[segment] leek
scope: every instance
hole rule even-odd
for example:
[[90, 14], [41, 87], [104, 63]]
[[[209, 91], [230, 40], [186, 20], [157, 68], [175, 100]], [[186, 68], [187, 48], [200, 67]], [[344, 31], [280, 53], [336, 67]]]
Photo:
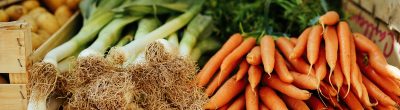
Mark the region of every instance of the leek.
[[99, 36], [88, 48], [82, 51], [78, 57], [78, 58], [87, 57], [93, 55], [102, 55], [102, 57], [107, 50], [107, 49], [117, 42], [119, 38], [121, 35], [123, 29], [126, 25], [142, 18], [141, 16], [128, 16], [124, 17], [115, 19], [108, 24], [100, 31]]
[[197, 61], [201, 56], [204, 52], [211, 51], [217, 49], [221, 46], [220, 43], [219, 44], [216, 40], [209, 38], [205, 38], [200, 41], [200, 42], [196, 44], [195, 48], [193, 48], [192, 52], [190, 54], [191, 59]]
[[[159, 27], [160, 23], [160, 21], [156, 18], [145, 18], [141, 20], [140, 21], [138, 25], [138, 30], [137, 30], [135, 35], [135, 39], [139, 39], [144, 38], [144, 36], [152, 31], [158, 27]], [[143, 60], [144, 58], [144, 51], [141, 51], [138, 56], [138, 58], [136, 58], [134, 62], [136, 62], [145, 61]]]
[[[142, 39], [137, 39], [122, 47], [117, 51], [121, 51], [123, 61], [127, 61], [130, 62], [134, 61], [139, 53], [139, 52], [143, 51], [145, 46], [154, 41], [158, 39], [161, 39], [175, 32], [184, 26], [196, 15], [200, 12], [203, 1], [201, 1], [201, 3], [195, 5], [189, 10], [183, 14], [172, 20], [166, 23], [160, 27], [148, 34]], [[124, 64], [128, 64], [130, 63], [126, 63]]]
[[211, 26], [212, 26], [212, 21], [211, 17], [207, 16], [204, 16], [199, 14], [189, 23], [185, 31], [184, 32], [182, 39], [179, 44], [179, 49], [180, 55], [185, 56], [189, 56], [196, 43], [198, 38], [205, 30]]
[[115, 46], [119, 47], [123, 46], [133, 40], [134, 36], [133, 35], [133, 31], [128, 32], [123, 38], [121, 38]]

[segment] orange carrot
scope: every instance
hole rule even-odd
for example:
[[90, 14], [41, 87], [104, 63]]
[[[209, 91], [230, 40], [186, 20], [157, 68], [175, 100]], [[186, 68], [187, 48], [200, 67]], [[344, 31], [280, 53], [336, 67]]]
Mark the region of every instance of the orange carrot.
[[[313, 26], [308, 38], [307, 45], [307, 58], [310, 64], [310, 68], [309, 69], [311, 70], [313, 66], [316, 62], [318, 58], [319, 51], [321, 40], [322, 30], [323, 32], [322, 26], [318, 25], [314, 25], [316, 26]], [[309, 71], [308, 73], [310, 73]]]
[[243, 38], [240, 34], [236, 33], [237, 34], [233, 34], [226, 42], [217, 53], [210, 58], [210, 59], [201, 70], [196, 77], [198, 81], [198, 86], [205, 86], [213, 76], [215, 73], [219, 68], [218, 68], [221, 64], [222, 63], [224, 58], [229, 55], [232, 51], [240, 45], [243, 40]]
[[246, 108], [248, 110], [258, 110], [259, 108], [258, 109], [259, 103], [258, 97], [259, 93], [258, 95], [258, 90], [253, 88], [249, 85], [248, 84], [245, 90], [245, 94]]
[[335, 11], [329, 11], [324, 14], [325, 15], [320, 16], [319, 21], [320, 24], [325, 25], [335, 25], [338, 21], [339, 23], [340, 17], [339, 19], [339, 14]]
[[242, 91], [244, 90], [246, 85], [247, 85], [247, 81], [243, 79], [239, 81], [237, 81], [235, 80], [235, 76], [234, 76], [227, 81], [226, 81], [222, 87], [218, 89], [218, 91], [210, 98], [209, 102], [204, 105], [204, 109], [216, 109], [228, 103], [236, 96]]
[[354, 36], [355, 43], [357, 48], [358, 49], [364, 52], [368, 52], [369, 62], [369, 63], [377, 72], [378, 73], [384, 76], [395, 78], [395, 79], [400, 80], [400, 71], [397, 67], [391, 66], [393, 65], [388, 64], [382, 52], [373, 42], [363, 35], [358, 33], [355, 33]]
[[256, 88], [259, 83], [260, 83], [262, 74], [262, 70], [260, 66], [256, 65], [251, 65], [248, 71], [249, 78], [248, 76], [248, 78], [251, 88], [254, 88], [252, 89]]
[[252, 47], [254, 48], [247, 54], [246, 59], [249, 64], [254, 65], [258, 65], [262, 63], [261, 56], [261, 51], [259, 46], [254, 46], [256, 47]]
[[329, 86], [328, 87], [328, 83], [327, 85], [326, 83], [322, 81], [320, 84], [320, 89], [323, 94], [323, 95], [328, 96], [336, 96], [338, 93], [335, 89]]
[[350, 50], [351, 60], [351, 71], [350, 73], [351, 85], [355, 90], [355, 91], [359, 98], [361, 98], [363, 93], [362, 91], [363, 91], [361, 86], [362, 84], [362, 79], [363, 78], [359, 79], [359, 75], [361, 78], [360, 74], [361, 76], [360, 70], [357, 64], [356, 59], [357, 58], [354, 40], [352, 36], [350, 39], [351, 43], [350, 48], [351, 52]]
[[307, 43], [309, 35], [312, 29], [312, 27], [309, 27], [307, 28], [303, 31], [299, 37], [297, 42], [294, 48], [293, 47], [293, 51], [290, 52], [290, 56], [286, 58], [293, 59], [297, 58], [301, 57], [301, 56], [304, 52], [306, 48]]
[[311, 108], [311, 109], [316, 110], [320, 110], [327, 109], [321, 101], [322, 100], [320, 100], [316, 97], [315, 96], [311, 96], [309, 100], [306, 101], [307, 103]]
[[239, 69], [237, 73], [236, 74], [236, 81], [238, 81], [242, 79], [244, 76], [245, 78], [245, 74], [246, 76], [249, 68], [249, 65], [246, 60], [242, 60], [242, 61], [239, 65]]
[[259, 106], [260, 110], [269, 110], [269, 108], [266, 108], [268, 107], [264, 104], [260, 103]]
[[291, 37], [290, 40], [292, 44], [297, 44], [298, 39], [294, 37]]
[[317, 89], [319, 85], [318, 86], [318, 82], [317, 78], [313, 75], [310, 75], [302, 74], [292, 71], [291, 72], [291, 73], [294, 77], [293, 85], [294, 85], [299, 88], [304, 89], [315, 90]]
[[282, 98], [287, 105], [289, 109], [296, 110], [310, 110], [310, 109], [306, 104], [305, 102], [301, 100], [295, 99], [286, 95], [281, 95]]
[[317, 83], [319, 86], [319, 82], [324, 79], [327, 73], [326, 61], [325, 56], [325, 49], [323, 48], [321, 48], [319, 52], [319, 57], [316, 63], [315, 62], [315, 67], [314, 65], [315, 69], [316, 76], [318, 83]]
[[286, 65], [286, 61], [285, 60], [280, 54], [277, 50], [275, 53], [275, 64], [274, 69], [276, 72], [278, 76], [281, 80], [282, 81], [288, 83], [292, 83], [294, 81], [294, 77], [293, 76], [289, 71]]
[[207, 87], [205, 91], [205, 93], [209, 96], [211, 96], [223, 83], [223, 82], [229, 78], [229, 74], [234, 70], [238, 62], [234, 62], [229, 68], [224, 71], [219, 71], [219, 72], [210, 83]]
[[339, 55], [340, 63], [342, 71], [343, 74], [347, 84], [348, 84], [348, 88], [347, 92], [351, 91], [350, 90], [351, 80], [350, 76], [351, 66], [351, 54], [350, 56], [351, 50], [351, 32], [347, 22], [341, 21], [343, 22], [339, 22], [337, 29], [339, 44]]
[[330, 104], [331, 105], [336, 108], [340, 110], [341, 110], [345, 109], [339, 104], [338, 100], [336, 100], [336, 98], [332, 96], [328, 96], [328, 98], [327, 99]]
[[363, 92], [362, 90], [363, 93], [360, 101], [366, 108], [370, 108], [377, 105], [378, 103], [379, 102], [371, 103], [370, 101], [368, 92], [364, 84], [362, 82], [361, 84], [362, 88]]
[[395, 101], [393, 100], [387, 95], [382, 91], [373, 83], [367, 78], [364, 76], [362, 76], [363, 79], [362, 80], [365, 85], [368, 92], [368, 94], [369, 94], [376, 99], [379, 103], [380, 104], [382, 104], [388, 106], [395, 106], [397, 105]]
[[[359, 110], [363, 109], [363, 107], [360, 102], [352, 92], [348, 92], [348, 93], [347, 92], [345, 89], [347, 89], [347, 87], [343, 87], [344, 89], [341, 89], [339, 93], [340, 94], [340, 98], [344, 101], [349, 108], [353, 110]], [[346, 93], [347, 95], [348, 94], [347, 97], [345, 97]]]
[[358, 63], [364, 72], [364, 76], [365, 74], [368, 78], [382, 89], [394, 94], [397, 94], [395, 95], [400, 96], [400, 89], [393, 80], [388, 77], [382, 76], [375, 72], [375, 70], [369, 65], [365, 65], [361, 62], [362, 57], [358, 57], [357, 61], [361, 61], [360, 62]]
[[[269, 108], [273, 110], [288, 110], [288, 107], [287, 109], [286, 105], [280, 97], [276, 94], [274, 90], [273, 90], [269, 87], [261, 87], [259, 91], [260, 98], [263, 103]], [[250, 110], [256, 110], [254, 109], [247, 109]]]
[[243, 110], [244, 109], [246, 105], [245, 96], [244, 95], [240, 95], [240, 96], [236, 98], [234, 102], [232, 102], [232, 103], [228, 108], [227, 110]]
[[325, 42], [326, 60], [330, 68], [330, 70], [329, 74], [331, 75], [336, 65], [337, 60], [338, 56], [337, 57], [338, 49], [338, 41], [336, 29], [332, 26], [328, 26], [326, 29], [326, 32], [325, 32], [323, 37]]
[[[256, 39], [252, 37], [248, 37], [250, 38], [245, 39], [238, 47], [225, 58], [224, 59], [221, 65], [220, 69], [221, 71], [225, 71], [235, 62], [236, 62], [246, 54], [253, 48], [256, 43]], [[221, 72], [224, 73], [226, 72]]]
[[[286, 58], [287, 58], [292, 65], [295, 69], [297, 71], [304, 74], [310, 73], [309, 72], [310, 65], [308, 64], [301, 58], [290, 59], [289, 56], [289, 55], [293, 50], [294, 45], [286, 38], [281, 37], [276, 40], [276, 42], [278, 47]], [[312, 68], [311, 73], [311, 74], [315, 74], [315, 72]]]
[[375, 108], [378, 110], [397, 110], [399, 109], [393, 106], [387, 106], [380, 104], [378, 104]]
[[272, 72], [274, 68], [275, 58], [274, 56], [275, 52], [275, 44], [274, 39], [270, 36], [267, 35], [267, 36], [262, 37], [260, 41], [260, 46], [262, 61], [264, 67], [264, 71], [268, 73], [270, 75]]
[[392, 100], [396, 102], [396, 104], [398, 104], [399, 106], [400, 102], [400, 97], [399, 97], [396, 95], [392, 93], [385, 90], [382, 90], [385, 94], [389, 96]]
[[[344, 80], [343, 82], [344, 77], [340, 66], [335, 66], [334, 72], [333, 73], [333, 77], [331, 81], [329, 81], [332, 87], [332, 85], [335, 85], [337, 87], [337, 89], [335, 90], [340, 91], [341, 86], [342, 87]], [[336, 63], [339, 64], [339, 62]]]
[[270, 87], [284, 94], [294, 98], [297, 99], [302, 100], [306, 100], [310, 98], [311, 94], [311, 93], [306, 90], [304, 90], [300, 89], [295, 86], [294, 85], [282, 82], [277, 76], [272, 74], [270, 78], [265, 77], [262, 81], [264, 83]]
[[223, 106], [217, 109], [218, 110], [227, 110], [227, 108], [228, 108], [230, 104], [228, 104], [230, 103], [226, 104]]

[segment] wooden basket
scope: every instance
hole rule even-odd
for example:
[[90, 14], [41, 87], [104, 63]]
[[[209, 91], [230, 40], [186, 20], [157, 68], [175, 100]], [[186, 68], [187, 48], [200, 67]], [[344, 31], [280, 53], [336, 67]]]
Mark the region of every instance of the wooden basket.
[[8, 74], [10, 84], [0, 84], [0, 109], [5, 110], [25, 110], [27, 106], [27, 97], [26, 84], [28, 81], [28, 69], [33, 63], [41, 60], [47, 52], [70, 39], [74, 35], [77, 33], [81, 26], [81, 18], [78, 11], [56, 32], [44, 43], [36, 50], [32, 50], [31, 35], [29, 24], [22, 22], [0, 22], [0, 74]]

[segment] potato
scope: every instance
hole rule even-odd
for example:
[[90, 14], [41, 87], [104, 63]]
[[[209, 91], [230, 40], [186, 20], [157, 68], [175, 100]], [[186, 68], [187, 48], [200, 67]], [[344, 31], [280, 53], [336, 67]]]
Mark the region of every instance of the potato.
[[73, 14], [69, 8], [65, 5], [64, 5], [62, 6], [61, 6], [57, 9], [55, 13], [55, 17], [56, 17], [59, 24], [62, 25], [67, 21], [68, 21], [68, 20], [72, 15]]
[[39, 29], [37, 33], [39, 36], [46, 39], [50, 37], [51, 35], [47, 32], [45, 30]]
[[23, 16], [18, 20], [20, 21], [24, 21], [30, 24], [31, 28], [32, 33], [33, 32], [37, 32], [39, 27], [38, 26], [36, 22], [33, 17], [32, 17], [29, 15], [25, 15]]
[[9, 18], [7, 14], [4, 10], [0, 10], [0, 22], [8, 22], [9, 20]]
[[35, 33], [31, 33], [32, 39], [32, 49], [36, 49], [48, 39], [41, 36], [39, 36], [39, 35]]
[[40, 7], [40, 3], [38, 1], [32, 0], [26, 0], [28, 1], [24, 1], [22, 4], [28, 11], [29, 13], [29, 11], [38, 7]]
[[60, 27], [60, 25], [59, 25], [57, 20], [55, 16], [49, 13], [42, 13], [41, 16], [40, 14], [36, 20], [39, 27], [39, 29], [43, 29], [44, 30], [50, 34], [52, 34], [57, 31]]
[[29, 12], [30, 17], [31, 16], [36, 20], [38, 16], [42, 14], [43, 13], [48, 13], [48, 12], [45, 8], [41, 7], [38, 7], [34, 9]]
[[28, 12], [26, 8], [21, 5], [13, 5], [9, 7], [5, 10], [5, 11], [9, 17], [12, 21], [18, 20], [20, 17], [24, 15]]
[[73, 11], [77, 10], [78, 8], [78, 6], [80, 2], [80, 0], [66, 0], [66, 4], [69, 8], [70, 9]]
[[65, 0], [42, 0], [42, 1], [46, 6], [47, 8], [48, 6], [48, 10], [49, 8], [51, 12], [55, 12], [58, 7], [62, 6], [65, 2]]

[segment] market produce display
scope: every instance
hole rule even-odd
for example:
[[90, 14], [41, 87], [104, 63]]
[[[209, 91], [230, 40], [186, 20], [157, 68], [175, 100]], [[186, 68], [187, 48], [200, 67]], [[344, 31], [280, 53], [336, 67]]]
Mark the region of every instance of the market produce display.
[[[68, 41], [48, 52], [41, 62], [36, 63], [30, 68], [29, 83], [29, 98], [28, 110], [46, 109], [47, 102], [55, 108], [74, 109], [176, 109], [201, 109], [207, 99], [206, 95], [193, 82], [197, 68], [193, 58], [198, 58], [203, 53], [212, 49], [218, 48], [218, 44], [210, 37], [212, 26], [212, 21], [211, 17], [199, 14], [204, 1], [158, 1], [155, 5], [153, 1], [144, 0], [83, 0], [79, 5], [83, 18], [83, 25], [79, 32]], [[213, 47], [206, 46], [210, 41]], [[57, 98], [63, 100], [57, 102]]]
[[399, 82], [400, 69], [388, 64], [381, 50], [373, 42], [363, 35], [358, 33], [352, 33], [346, 21], [340, 21], [338, 12], [333, 11], [329, 11], [319, 17], [319, 23], [305, 29], [298, 38], [277, 37], [268, 35], [256, 36], [244, 36], [238, 33], [232, 35], [218, 51], [213, 55], [196, 76], [196, 81], [198, 86], [206, 88], [205, 92], [211, 99], [204, 105], [204, 109], [227, 109], [231, 108], [240, 109], [260, 109], [264, 106], [270, 109], [282, 110], [285, 109], [334, 109], [397, 109], [399, 105], [398, 95], [395, 95], [400, 87]]
[[68, 19], [72, 16], [78, 5], [80, 0], [44, 0], [40, 1], [36, 0], [27, 0], [17, 4], [11, 5], [4, 9], [0, 9], [0, 22], [17, 21], [23, 21], [29, 23], [32, 33], [32, 49], [36, 49], [42, 44], [53, 34], [62, 26], [65, 24]]

